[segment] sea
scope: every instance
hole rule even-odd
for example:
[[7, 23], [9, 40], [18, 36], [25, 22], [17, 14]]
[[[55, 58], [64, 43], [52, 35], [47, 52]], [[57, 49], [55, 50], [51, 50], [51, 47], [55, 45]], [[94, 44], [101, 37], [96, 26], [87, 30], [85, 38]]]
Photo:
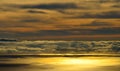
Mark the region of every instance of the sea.
[[17, 57], [11, 58], [1, 57], [0, 60], [0, 71], [120, 71], [120, 57]]
[[11, 41], [0, 41], [0, 71], [120, 71], [120, 41]]

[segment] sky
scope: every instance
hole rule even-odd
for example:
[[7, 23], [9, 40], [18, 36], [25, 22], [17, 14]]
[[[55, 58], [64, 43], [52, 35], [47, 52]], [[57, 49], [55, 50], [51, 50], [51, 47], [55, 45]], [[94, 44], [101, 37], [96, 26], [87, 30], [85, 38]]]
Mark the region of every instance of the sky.
[[6, 38], [22, 40], [120, 40], [120, 0], [0, 0], [0, 38]]

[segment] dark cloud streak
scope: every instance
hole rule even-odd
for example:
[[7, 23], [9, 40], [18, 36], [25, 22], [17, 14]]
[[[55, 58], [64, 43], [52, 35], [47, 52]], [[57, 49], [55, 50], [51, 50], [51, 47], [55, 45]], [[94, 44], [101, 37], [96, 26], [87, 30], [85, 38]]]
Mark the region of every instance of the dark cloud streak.
[[100, 22], [95, 20], [94, 22], [93, 20], [93, 22], [89, 24], [84, 24], [80, 26], [113, 26], [113, 24], [105, 22]]
[[67, 17], [70, 18], [99, 18], [106, 19], [113, 18], [111, 19], [115, 18], [118, 19], [116, 18], [120, 18], [120, 11], [107, 11], [107, 12], [93, 13], [89, 12], [85, 13], [85, 12], [79, 15], [78, 15], [71, 17]]
[[54, 3], [50, 4], [45, 4], [31, 5], [25, 5], [21, 6], [21, 8], [25, 8], [26, 10], [26, 8], [39, 9], [72, 9], [79, 8], [76, 4], [72, 3]]
[[120, 34], [120, 30], [119, 32], [120, 28], [120, 27], [114, 27], [110, 28], [105, 28], [91, 29], [78, 29], [64, 30], [43, 30], [34, 32], [20, 33], [16, 33], [20, 36], [65, 36], [68, 35], [66, 36], [71, 35], [99, 35], [97, 34], [102, 35], [106, 35], [110, 34], [108, 35], [116, 34]]
[[26, 11], [29, 13], [38, 13], [43, 14], [47, 14], [47, 13], [43, 11], [39, 11], [31, 10]]

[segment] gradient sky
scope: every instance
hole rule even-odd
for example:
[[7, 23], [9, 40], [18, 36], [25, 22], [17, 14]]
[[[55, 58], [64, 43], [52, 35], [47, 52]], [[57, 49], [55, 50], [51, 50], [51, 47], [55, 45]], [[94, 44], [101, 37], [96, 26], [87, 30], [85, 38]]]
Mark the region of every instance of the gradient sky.
[[116, 40], [120, 40], [120, 0], [0, 0], [0, 38], [10, 38], [24, 40], [41, 40], [39, 39], [45, 40], [43, 39], [50, 40], [61, 40], [59, 39], [68, 40]]

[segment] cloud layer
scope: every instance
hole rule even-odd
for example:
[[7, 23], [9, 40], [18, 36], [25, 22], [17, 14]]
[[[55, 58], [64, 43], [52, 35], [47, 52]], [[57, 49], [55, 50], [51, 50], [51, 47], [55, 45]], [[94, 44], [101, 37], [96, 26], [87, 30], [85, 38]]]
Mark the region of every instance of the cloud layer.
[[56, 53], [60, 54], [61, 52], [61, 54], [66, 53], [76, 53], [74, 54], [78, 53], [77, 54], [83, 53], [87, 54], [88, 53], [102, 53], [100, 54], [104, 53], [102, 54], [107, 53], [120, 53], [120, 44], [119, 46], [120, 41], [22, 41], [20, 42], [14, 42], [0, 43], [0, 54], [31, 54], [35, 55], [33, 54], [47, 53], [45, 54], [52, 53]]
[[120, 15], [119, 4], [119, 0], [109, 0], [111, 1], [103, 0], [95, 0], [97, 1], [90, 0], [84, 1], [86, 0], [77, 0], [75, 1], [71, 0], [67, 1], [59, 0], [61, 1], [52, 0], [50, 1], [44, 0], [39, 1], [39, 0], [34, 1], [30, 0], [30, 1], [16, 0], [17, 1], [13, 0], [3, 1], [4, 0], [0, 1], [0, 38], [16, 38], [21, 39], [19, 38], [26, 39], [26, 37], [33, 38], [31, 37], [36, 37], [36, 39], [47, 38], [55, 39], [59, 39], [59, 37], [69, 37], [66, 39], [71, 39], [77, 38], [81, 39], [82, 38], [81, 36], [93, 35], [92, 36], [91, 40], [92, 38], [93, 40], [93, 36], [96, 37], [101, 36], [102, 38], [104, 34], [105, 38], [109, 35], [111, 37], [114, 39], [115, 38], [119, 38], [120, 32], [118, 31], [120, 27], [120, 19], [119, 21]]

